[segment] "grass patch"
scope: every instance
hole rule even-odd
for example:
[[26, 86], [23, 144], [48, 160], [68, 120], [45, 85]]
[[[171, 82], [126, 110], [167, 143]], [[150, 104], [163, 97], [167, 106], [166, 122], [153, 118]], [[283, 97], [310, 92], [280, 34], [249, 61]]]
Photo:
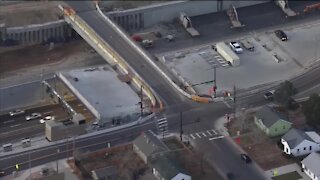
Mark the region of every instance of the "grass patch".
[[292, 172], [285, 174], [274, 177], [271, 178], [274, 180], [297, 180], [303, 178], [295, 171], [293, 172]]

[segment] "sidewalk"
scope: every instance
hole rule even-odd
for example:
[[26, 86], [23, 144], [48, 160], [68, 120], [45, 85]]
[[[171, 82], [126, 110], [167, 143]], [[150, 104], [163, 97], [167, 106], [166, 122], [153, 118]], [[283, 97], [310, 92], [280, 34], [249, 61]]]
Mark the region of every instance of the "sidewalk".
[[[6, 180], [23, 180], [27, 179], [30, 175], [30, 171], [31, 173], [32, 174], [37, 172], [41, 172], [42, 168], [47, 168], [52, 169], [56, 171], [57, 163], [56, 161], [48, 163], [47, 164], [38, 166], [31, 168], [31, 172], [30, 169], [24, 170], [19, 172], [15, 177], [11, 174], [4, 177], [1, 177], [1, 179]], [[79, 178], [75, 176], [72, 172], [72, 171], [66, 161], [68, 159], [63, 159], [58, 161], [58, 169], [59, 173], [63, 172], [64, 174], [65, 180], [79, 180]]]
[[278, 176], [293, 172], [297, 172], [302, 178], [299, 180], [306, 180], [310, 179], [306, 174], [301, 171], [301, 167], [298, 164], [294, 163], [292, 164], [291, 164], [280, 167], [266, 171], [265, 172], [266, 174], [269, 178], [270, 179], [273, 177], [275, 177], [274, 174], [274, 173], [278, 174], [276, 176]]

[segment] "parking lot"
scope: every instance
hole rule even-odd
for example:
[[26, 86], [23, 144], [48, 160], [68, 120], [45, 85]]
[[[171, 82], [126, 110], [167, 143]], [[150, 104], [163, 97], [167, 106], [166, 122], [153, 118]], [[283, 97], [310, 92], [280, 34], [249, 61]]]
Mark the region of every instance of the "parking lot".
[[[202, 84], [193, 87], [198, 94], [208, 94], [213, 84], [203, 83], [214, 80], [214, 66], [216, 66], [217, 82], [218, 91], [232, 91], [234, 85], [241, 89], [245, 89], [251, 87], [291, 78], [301, 73], [305, 69], [320, 59], [320, 44], [318, 39], [320, 39], [320, 27], [319, 22], [315, 23], [314, 22], [306, 25], [302, 25], [292, 28], [287, 28], [281, 29], [288, 35], [288, 41], [282, 41], [274, 34], [273, 30], [260, 33], [253, 33], [248, 36], [235, 39], [231, 41], [247, 40], [251, 42], [256, 50], [252, 52], [244, 49], [242, 54], [238, 54], [240, 61], [240, 66], [235, 67], [227, 65], [227, 62], [209, 45], [194, 49], [179, 51], [175, 53], [167, 54], [160, 58], [167, 68], [174, 72], [186, 80], [191, 86], [195, 84]], [[227, 44], [232, 40], [229, 40], [225, 43]]]

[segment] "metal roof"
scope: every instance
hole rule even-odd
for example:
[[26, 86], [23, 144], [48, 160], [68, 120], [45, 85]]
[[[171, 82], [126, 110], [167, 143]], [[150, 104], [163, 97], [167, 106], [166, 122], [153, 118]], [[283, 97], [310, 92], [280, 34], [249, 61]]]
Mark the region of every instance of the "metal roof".
[[282, 138], [282, 139], [286, 141], [291, 149], [294, 148], [302, 142], [302, 141], [307, 140], [313, 142], [314, 142], [306, 133], [298, 129], [293, 128], [285, 134]]
[[280, 119], [288, 122], [288, 120], [287, 116], [283, 113], [281, 113], [275, 110], [270, 107], [265, 106], [260, 109], [260, 110], [256, 112], [256, 117], [259, 119], [261, 119], [264, 125], [269, 128], [270, 127], [275, 123], [280, 120]]
[[315, 176], [320, 177], [320, 154], [315, 152], [313, 152], [300, 162], [305, 165], [306, 168], [310, 170], [314, 175], [315, 173]]

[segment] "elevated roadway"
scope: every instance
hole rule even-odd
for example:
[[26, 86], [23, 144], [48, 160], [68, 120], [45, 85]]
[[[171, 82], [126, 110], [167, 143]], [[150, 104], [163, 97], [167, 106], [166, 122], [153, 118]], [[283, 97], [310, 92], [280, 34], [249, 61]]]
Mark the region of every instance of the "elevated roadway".
[[[189, 110], [184, 113], [183, 123], [188, 124], [193, 123], [198, 118], [202, 118], [199, 124], [203, 124], [203, 127], [211, 123], [216, 119], [226, 113], [229, 113], [233, 110], [227, 107], [223, 103], [211, 104], [191, 104], [190, 101], [185, 99], [178, 94], [176, 90], [151, 67], [134, 49], [123, 40], [121, 36], [105, 23], [98, 13], [94, 9], [92, 2], [82, 2], [68, 1], [69, 5], [77, 11], [77, 15], [83, 19], [92, 28], [126, 60], [155, 91], [164, 101], [171, 113], [166, 112], [168, 117], [169, 128], [171, 132], [179, 132], [179, 119], [178, 112], [182, 110]], [[94, 135], [87, 138], [76, 140], [73, 146], [77, 148], [89, 148], [86, 150], [95, 150], [105, 148], [108, 141], [114, 144], [127, 142], [131, 140], [141, 132], [148, 129], [156, 129], [155, 122], [150, 122], [118, 131], [119, 132], [108, 133], [100, 135]], [[218, 157], [228, 156], [228, 161], [223, 162], [223, 166], [227, 167], [227, 171], [234, 171], [238, 172], [242, 171], [247, 175], [243, 175], [240, 179], [250, 179], [251, 175], [257, 179], [263, 179], [256, 168], [243, 166], [243, 163], [232, 159], [239, 158], [236, 149], [223, 139], [213, 145], [203, 145]], [[66, 142], [44, 148], [40, 148], [36, 151], [32, 152], [30, 150], [31, 156], [32, 166], [49, 162], [61, 157], [71, 156], [71, 152], [66, 153]], [[294, 85], [301, 91], [320, 83], [319, 75], [320, 71], [319, 67], [316, 67], [305, 74], [293, 79]], [[22, 163], [22, 169], [28, 169], [28, 152], [3, 157], [0, 157], [0, 168], [4, 168], [6, 172], [11, 172], [15, 163]], [[248, 107], [254, 107], [268, 103], [263, 98], [264, 91], [254, 90], [250, 94], [239, 94], [239, 100]], [[73, 147], [68, 141], [68, 149]], [[62, 152], [57, 154], [57, 146]], [[219, 161], [225, 161], [221, 157]], [[229, 149], [226, 151], [223, 149]]]

